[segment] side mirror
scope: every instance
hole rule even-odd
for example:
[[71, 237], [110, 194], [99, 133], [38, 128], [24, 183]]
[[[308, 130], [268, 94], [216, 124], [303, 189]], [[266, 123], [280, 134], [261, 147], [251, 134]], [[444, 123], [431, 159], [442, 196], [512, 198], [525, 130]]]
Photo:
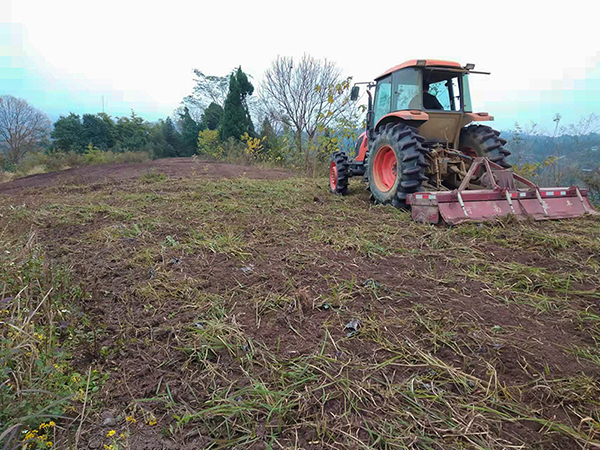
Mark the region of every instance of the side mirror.
[[356, 85], [352, 87], [350, 95], [350, 100], [355, 101], [358, 99], [359, 93], [359, 86], [356, 86]]

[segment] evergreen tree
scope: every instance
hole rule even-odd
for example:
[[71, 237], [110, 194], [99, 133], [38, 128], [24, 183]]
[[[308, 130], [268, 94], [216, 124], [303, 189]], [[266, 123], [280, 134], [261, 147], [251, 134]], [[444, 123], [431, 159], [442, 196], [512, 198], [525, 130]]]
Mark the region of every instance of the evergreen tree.
[[218, 103], [212, 102], [205, 110], [202, 116], [202, 122], [205, 127], [210, 130], [214, 130], [218, 129], [223, 113], [223, 109]]
[[115, 138], [116, 134], [115, 125], [110, 116], [104, 113], [97, 114], [84, 114], [82, 117], [82, 136], [83, 142], [86, 146], [91, 143], [95, 147], [104, 150], [112, 148], [115, 144]]
[[55, 150], [83, 152], [85, 145], [82, 139], [83, 131], [80, 116], [73, 113], [71, 113], [66, 117], [60, 116], [58, 120], [55, 122], [53, 131], [51, 133], [51, 138], [54, 140], [53, 145], [53, 149]]
[[151, 129], [149, 124], [142, 118], [136, 115], [133, 110], [130, 117], [119, 117], [116, 124], [116, 133], [118, 140], [118, 150], [137, 151], [144, 150], [149, 142]]
[[178, 156], [190, 156], [196, 153], [198, 134], [203, 129], [203, 125], [195, 121], [191, 116], [187, 105], [179, 115], [179, 123], [181, 131], [181, 143], [180, 148], [177, 152]]
[[177, 153], [176, 149], [180, 147], [180, 136], [171, 119], [168, 116], [166, 120], [160, 119], [153, 127], [150, 134], [150, 143], [148, 147], [153, 159], [159, 158], [176, 157]]
[[281, 147], [279, 138], [275, 132], [268, 118], [269, 117], [265, 117], [261, 126], [261, 132], [260, 137], [264, 138], [264, 149], [266, 153], [271, 153]]
[[219, 129], [219, 136], [221, 140], [226, 140], [231, 137], [239, 140], [244, 133], [248, 133], [251, 136], [255, 136], [254, 127], [247, 106], [246, 97], [253, 94], [254, 88], [249, 81], [247, 76], [240, 67], [230, 75], [229, 91], [224, 104], [223, 112]]

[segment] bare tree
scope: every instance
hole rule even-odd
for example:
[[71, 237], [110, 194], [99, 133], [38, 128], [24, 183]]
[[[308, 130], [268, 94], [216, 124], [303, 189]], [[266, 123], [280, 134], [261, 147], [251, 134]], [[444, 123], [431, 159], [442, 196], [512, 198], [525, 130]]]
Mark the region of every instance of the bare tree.
[[26, 101], [10, 95], [0, 96], [0, 142], [6, 149], [6, 153], [9, 161], [14, 164], [19, 163], [26, 154], [34, 149], [47, 137], [50, 127], [50, 122], [48, 118], [44, 113], [30, 105]]
[[204, 110], [213, 102], [222, 107], [228, 92], [229, 82], [229, 76], [219, 76], [207, 75], [195, 68], [193, 73], [197, 76], [194, 80], [196, 84], [193, 89], [193, 93], [184, 98], [183, 102], [190, 110], [190, 112], [194, 118], [199, 117]]
[[265, 74], [261, 85], [260, 94], [265, 112], [273, 120], [294, 130], [296, 147], [300, 153], [304, 153], [307, 166], [308, 166], [315, 136], [341, 117], [347, 109], [350, 79], [342, 79], [340, 70], [333, 62], [326, 60], [319, 60], [305, 54], [296, 65], [292, 57], [277, 57]]

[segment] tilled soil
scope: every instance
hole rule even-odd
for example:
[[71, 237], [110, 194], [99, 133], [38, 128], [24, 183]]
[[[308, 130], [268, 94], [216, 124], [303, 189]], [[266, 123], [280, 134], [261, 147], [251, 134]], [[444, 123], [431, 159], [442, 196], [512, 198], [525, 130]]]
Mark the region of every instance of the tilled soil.
[[284, 170], [262, 169], [254, 167], [220, 163], [189, 158], [169, 158], [143, 163], [133, 164], [125, 163], [78, 167], [56, 172], [32, 175], [14, 180], [10, 182], [0, 184], [0, 194], [7, 194], [19, 193], [24, 189], [45, 187], [63, 184], [88, 184], [135, 179], [148, 174], [160, 173], [170, 177], [202, 177], [213, 179], [239, 177], [246, 177], [252, 179], [281, 179], [289, 177], [290, 173]]
[[[115, 418], [115, 430], [125, 435], [127, 449], [191, 448], [314, 449], [411, 448], [584, 448], [600, 434], [597, 428], [600, 365], [585, 355], [595, 354], [600, 323], [582, 321], [599, 313], [600, 226], [592, 218], [574, 222], [469, 224], [454, 229], [413, 224], [407, 213], [370, 204], [361, 184], [353, 184], [349, 198], [329, 195], [325, 181], [293, 178], [285, 171], [176, 159], [143, 164], [91, 167], [30, 177], [0, 186], [0, 205], [7, 234], [32, 233], [56, 263], [70, 266], [90, 298], [80, 307], [90, 320], [89, 339], [78, 345], [72, 362], [84, 374], [90, 365], [110, 374], [86, 420], [82, 440], [89, 449], [109, 445], [102, 423], [107, 414]], [[18, 206], [27, 212], [12, 220], [9, 208]], [[358, 319], [358, 329], [346, 328], [351, 319]]]

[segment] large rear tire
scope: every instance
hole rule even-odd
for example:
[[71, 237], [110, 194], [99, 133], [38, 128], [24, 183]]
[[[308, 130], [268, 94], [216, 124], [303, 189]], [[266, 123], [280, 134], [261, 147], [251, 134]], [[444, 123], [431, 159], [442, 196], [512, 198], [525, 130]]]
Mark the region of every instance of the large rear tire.
[[462, 129], [460, 138], [459, 149], [464, 153], [470, 156], [475, 156], [486, 157], [491, 161], [505, 168], [513, 167], [508, 163], [506, 159], [511, 153], [503, 147], [507, 141], [499, 137], [500, 133], [488, 126], [477, 124], [468, 126]]
[[329, 184], [331, 192], [341, 195], [347, 194], [349, 181], [349, 164], [347, 155], [343, 152], [337, 151], [332, 154], [330, 162]]
[[425, 172], [429, 165], [425, 158], [428, 151], [422, 144], [424, 138], [418, 135], [415, 128], [399, 123], [394, 124], [388, 124], [378, 131], [369, 150], [366, 160], [367, 168], [365, 173], [372, 198], [376, 203], [389, 204], [402, 208], [406, 208], [406, 195], [421, 190], [421, 183], [427, 179]]

